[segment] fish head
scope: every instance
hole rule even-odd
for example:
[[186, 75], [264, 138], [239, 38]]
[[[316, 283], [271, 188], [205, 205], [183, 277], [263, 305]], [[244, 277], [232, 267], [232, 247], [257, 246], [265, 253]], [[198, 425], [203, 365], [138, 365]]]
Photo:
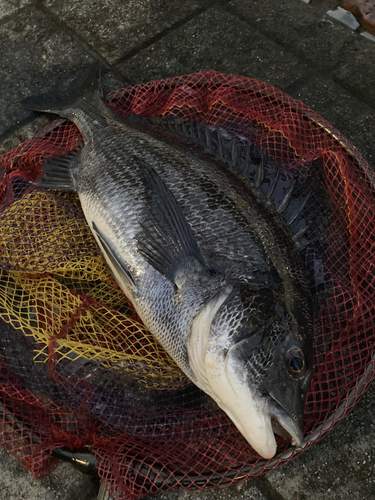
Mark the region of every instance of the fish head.
[[[197, 322], [194, 326], [200, 331], [198, 349], [192, 364], [201, 382], [201, 388], [210, 395], [227, 414], [252, 447], [264, 458], [272, 458], [276, 452], [275, 433], [288, 437], [293, 445], [300, 446], [303, 440], [302, 430], [304, 403], [311, 379], [313, 366], [312, 347], [311, 317], [307, 311], [305, 319], [298, 324], [295, 317], [285, 303], [285, 299], [270, 288], [263, 286], [238, 284], [219, 293], [205, 308], [212, 309], [212, 320], [204, 335], [204, 324], [208, 325], [207, 318], [196, 318]], [[301, 304], [302, 310], [309, 311], [305, 304]], [[188, 350], [190, 359], [191, 346]], [[197, 370], [197, 362], [201, 362]]]

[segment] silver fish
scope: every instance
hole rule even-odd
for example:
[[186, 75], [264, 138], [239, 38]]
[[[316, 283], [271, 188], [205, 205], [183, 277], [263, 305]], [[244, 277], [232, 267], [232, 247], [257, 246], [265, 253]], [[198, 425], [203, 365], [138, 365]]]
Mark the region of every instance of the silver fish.
[[40, 185], [47, 188], [71, 190], [78, 193], [85, 216], [100, 249], [115, 278], [146, 326], [190, 379], [222, 408], [253, 448], [264, 458], [272, 458], [277, 450], [274, 431], [288, 434], [293, 445], [302, 445], [302, 423], [304, 403], [312, 375], [312, 306], [299, 253], [291, 233], [270, 200], [240, 172], [194, 153], [154, 137], [116, 116], [97, 92], [69, 103], [41, 96], [27, 99], [23, 106], [33, 110], [56, 113], [74, 122], [82, 133], [84, 146], [66, 155], [45, 160]]

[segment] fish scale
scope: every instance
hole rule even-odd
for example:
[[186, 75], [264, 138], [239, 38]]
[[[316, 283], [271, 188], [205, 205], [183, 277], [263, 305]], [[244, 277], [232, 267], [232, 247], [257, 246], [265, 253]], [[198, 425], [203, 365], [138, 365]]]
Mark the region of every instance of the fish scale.
[[189, 378], [216, 401], [258, 453], [267, 458], [274, 455], [277, 447], [271, 423], [274, 417], [289, 435], [293, 444], [302, 444], [303, 405], [312, 375], [312, 333], [311, 300], [298, 250], [288, 229], [271, 201], [256, 186], [262, 184], [259, 169], [255, 185], [243, 174], [251, 170], [247, 164], [236, 171], [234, 158], [241, 157], [233, 149], [224, 165], [179, 142], [174, 135], [160, 138], [161, 132], [147, 131], [118, 118], [95, 91], [91, 96], [75, 96], [71, 104], [44, 96], [29, 99], [25, 104], [31, 109], [57, 113], [73, 121], [82, 133], [84, 146], [63, 157], [45, 160], [41, 186], [74, 190], [78, 193], [84, 214], [105, 259], [115, 278], [145, 324]]

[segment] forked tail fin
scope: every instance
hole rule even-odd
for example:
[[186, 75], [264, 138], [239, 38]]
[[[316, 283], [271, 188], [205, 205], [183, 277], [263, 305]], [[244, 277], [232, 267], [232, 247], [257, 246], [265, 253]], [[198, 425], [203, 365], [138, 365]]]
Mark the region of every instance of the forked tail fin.
[[46, 93], [28, 97], [22, 100], [23, 107], [32, 111], [52, 113], [58, 114], [62, 116], [66, 116], [65, 110], [76, 108], [76, 103], [84, 98], [88, 99], [98, 92], [101, 97], [104, 95], [101, 87], [101, 66], [95, 64], [86, 71], [77, 76], [69, 85], [66, 90], [62, 91], [60, 87], [56, 86]]

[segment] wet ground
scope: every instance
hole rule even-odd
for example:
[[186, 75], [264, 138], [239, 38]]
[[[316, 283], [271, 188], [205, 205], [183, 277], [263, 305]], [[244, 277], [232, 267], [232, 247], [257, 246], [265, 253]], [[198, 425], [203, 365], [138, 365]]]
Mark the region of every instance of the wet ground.
[[[306, 4], [301, 0], [262, 0], [250, 2], [246, 0], [186, 0], [180, 3], [173, 0], [46, 0], [42, 1], [14, 0], [0, 0], [0, 152], [5, 152], [42, 127], [46, 118], [38, 118], [21, 108], [19, 102], [25, 96], [45, 91], [57, 83], [63, 86], [81, 69], [97, 60], [110, 67], [113, 78], [125, 85], [197, 71], [210, 69], [258, 78], [272, 84], [311, 107], [341, 131], [375, 168], [375, 42], [361, 35], [361, 27], [354, 31], [325, 14], [340, 5], [341, 1], [317, 0]], [[285, 467], [250, 482], [215, 492], [158, 494], [159, 499], [193, 499], [316, 500], [365, 500], [375, 498], [375, 389], [373, 385], [353, 412], [321, 442]], [[67, 464], [61, 464], [51, 476], [39, 482], [35, 480], [4, 452], [0, 450], [0, 499], [94, 500], [99, 486]]]

